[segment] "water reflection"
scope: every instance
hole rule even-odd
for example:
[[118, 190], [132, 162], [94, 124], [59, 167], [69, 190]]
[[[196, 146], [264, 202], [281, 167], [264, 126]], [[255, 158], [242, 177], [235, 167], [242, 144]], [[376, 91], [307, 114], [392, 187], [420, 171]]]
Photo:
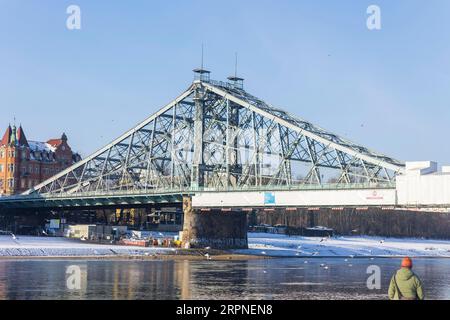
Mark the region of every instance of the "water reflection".
[[[279, 259], [236, 261], [112, 261], [26, 260], [0, 260], [0, 299], [356, 299], [385, 299], [390, 277], [399, 265], [399, 259], [340, 259]], [[416, 259], [414, 269], [422, 278], [428, 298], [439, 299], [450, 299], [450, 259]], [[381, 290], [370, 290], [366, 287], [367, 267], [373, 264], [381, 267]], [[67, 287], [67, 279], [66, 268], [72, 265], [80, 266], [80, 290], [72, 290]]]

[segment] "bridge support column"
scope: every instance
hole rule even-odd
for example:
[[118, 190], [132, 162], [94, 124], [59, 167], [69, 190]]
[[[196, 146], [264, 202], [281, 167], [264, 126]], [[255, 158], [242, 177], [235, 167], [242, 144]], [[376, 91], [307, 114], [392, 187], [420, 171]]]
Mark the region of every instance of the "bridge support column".
[[182, 238], [183, 248], [202, 248], [209, 247], [217, 249], [235, 249], [248, 248], [247, 229], [247, 217], [245, 212], [228, 211], [226, 212], [215, 211], [203, 212], [199, 211], [192, 208], [192, 199], [184, 196], [183, 201], [184, 221]]

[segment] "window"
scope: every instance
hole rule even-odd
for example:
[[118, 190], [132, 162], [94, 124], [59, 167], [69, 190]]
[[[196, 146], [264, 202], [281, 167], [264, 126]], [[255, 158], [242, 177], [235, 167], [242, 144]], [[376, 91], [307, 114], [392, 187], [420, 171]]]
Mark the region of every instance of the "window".
[[14, 164], [9, 164], [8, 167], [8, 172], [14, 172]]
[[14, 188], [14, 179], [8, 179], [8, 187], [10, 188]]
[[27, 180], [23, 179], [21, 181], [21, 188], [24, 189], [26, 188], [26, 181]]
[[3, 187], [3, 179], [0, 179], [0, 188]]
[[10, 150], [9, 152], [9, 156], [10, 158], [14, 158], [15, 156], [15, 151], [14, 150]]
[[24, 160], [27, 158], [27, 154], [26, 150], [23, 150], [21, 154], [21, 158]]
[[0, 164], [0, 172], [3, 172], [3, 164]]
[[4, 151], [2, 150], [0, 150], [0, 158], [4, 158]]
[[37, 165], [35, 168], [35, 173], [38, 174], [39, 174], [39, 168]]

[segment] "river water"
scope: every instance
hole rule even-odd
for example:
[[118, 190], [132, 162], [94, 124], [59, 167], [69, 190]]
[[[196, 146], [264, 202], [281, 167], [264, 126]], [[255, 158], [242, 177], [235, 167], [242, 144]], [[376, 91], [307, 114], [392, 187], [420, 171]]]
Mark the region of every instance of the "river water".
[[[190, 260], [147, 260], [143, 261], [129, 260], [0, 260], [0, 299], [386, 299], [390, 277], [399, 265], [401, 259], [363, 258], [337, 258], [325, 259], [281, 258], [274, 259], [238, 261]], [[414, 270], [423, 280], [427, 299], [450, 299], [450, 259], [423, 258], [414, 260]], [[380, 267], [381, 289], [368, 289], [366, 282], [368, 277], [367, 268], [372, 265]], [[75, 283], [69, 274], [74, 271], [74, 275], [81, 275]]]

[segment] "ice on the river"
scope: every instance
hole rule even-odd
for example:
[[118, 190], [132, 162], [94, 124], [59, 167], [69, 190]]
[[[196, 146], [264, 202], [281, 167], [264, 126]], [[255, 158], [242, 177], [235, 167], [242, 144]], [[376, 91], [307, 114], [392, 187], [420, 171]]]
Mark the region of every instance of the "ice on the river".
[[429, 257], [450, 257], [450, 241], [442, 240], [433, 240], [406, 238], [390, 238], [363, 236], [340, 236], [328, 238], [293, 236], [288, 236], [279, 234], [257, 233], [248, 233], [249, 249], [235, 250], [233, 252], [239, 253], [274, 256], [309, 256], [314, 257], [343, 256], [350, 258], [354, 256], [407, 256], [416, 257], [420, 256]]

